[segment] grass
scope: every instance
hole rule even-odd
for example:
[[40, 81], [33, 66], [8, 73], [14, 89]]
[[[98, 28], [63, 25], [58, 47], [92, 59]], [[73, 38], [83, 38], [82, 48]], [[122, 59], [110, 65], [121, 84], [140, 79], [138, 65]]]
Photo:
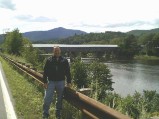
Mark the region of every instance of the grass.
[[[42, 109], [44, 92], [43, 88], [39, 87], [38, 86], [36, 82], [24, 74], [22, 76], [22, 72], [16, 70], [3, 59], [0, 56], [0, 60], [2, 64], [7, 80], [13, 97], [15, 104], [15, 109], [18, 119], [41, 119], [42, 117]], [[81, 119], [82, 117], [82, 115], [80, 111], [72, 106], [64, 100], [63, 102], [64, 108], [62, 112], [62, 119]], [[56, 119], [55, 116], [55, 108], [54, 110], [55, 104], [55, 98], [50, 109], [50, 119]]]
[[43, 64], [44, 66], [43, 62], [39, 62], [38, 65], [34, 65], [29, 62], [27, 62], [27, 60], [21, 56], [19, 56], [8, 54], [6, 54], [4, 55], [14, 60], [15, 61], [25, 63], [25, 65], [29, 65], [30, 67], [35, 68], [40, 71], [43, 70]]
[[27, 80], [29, 79], [26, 77], [25, 77], [15, 70], [14, 70], [12, 66], [10, 65], [0, 57], [5, 74], [8, 81], [9, 86], [14, 100], [15, 100], [15, 107], [18, 118], [19, 119], [40, 119], [38, 118], [42, 117], [42, 111], [43, 97], [43, 93], [41, 92], [39, 92], [38, 87], [34, 84], [28, 81], [32, 79]]
[[138, 55], [140, 56], [135, 56], [134, 59], [139, 60], [159, 60], [159, 57], [154, 56], [142, 55]]

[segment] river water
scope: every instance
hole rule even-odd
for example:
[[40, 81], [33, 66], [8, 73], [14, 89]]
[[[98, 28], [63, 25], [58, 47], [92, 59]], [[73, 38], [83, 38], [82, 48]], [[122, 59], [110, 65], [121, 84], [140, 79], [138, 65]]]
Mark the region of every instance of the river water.
[[128, 95], [128, 94], [133, 95], [135, 91], [142, 93], [144, 89], [145, 90], [156, 90], [158, 94], [159, 92], [159, 61], [149, 61], [145, 62], [137, 61], [119, 61], [121, 62], [105, 63], [110, 69], [113, 76], [112, 78], [114, 83], [113, 85], [114, 91], [124, 97]]

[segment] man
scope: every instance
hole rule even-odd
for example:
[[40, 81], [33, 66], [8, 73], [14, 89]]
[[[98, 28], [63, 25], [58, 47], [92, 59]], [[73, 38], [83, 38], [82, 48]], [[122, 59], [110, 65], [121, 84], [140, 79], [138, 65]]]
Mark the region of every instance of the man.
[[53, 49], [53, 56], [52, 56], [48, 58], [44, 67], [44, 73], [43, 77], [44, 83], [45, 92], [43, 108], [43, 118], [48, 118], [49, 116], [49, 111], [51, 103], [53, 100], [54, 93], [55, 89], [57, 93], [56, 110], [56, 118], [59, 119], [60, 119], [61, 115], [62, 103], [63, 93], [65, 85], [65, 76], [67, 79], [67, 86], [70, 87], [71, 85], [71, 80], [70, 69], [69, 65], [68, 60], [62, 57], [61, 55], [61, 51], [59, 46], [55, 46]]

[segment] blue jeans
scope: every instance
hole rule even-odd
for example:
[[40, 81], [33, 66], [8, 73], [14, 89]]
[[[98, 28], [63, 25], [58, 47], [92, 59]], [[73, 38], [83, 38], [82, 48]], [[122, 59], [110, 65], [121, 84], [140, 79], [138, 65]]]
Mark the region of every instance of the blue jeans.
[[43, 108], [43, 117], [49, 117], [49, 112], [50, 106], [53, 100], [54, 93], [55, 89], [57, 93], [56, 108], [56, 117], [59, 118], [60, 118], [61, 114], [62, 106], [63, 93], [65, 85], [65, 81], [49, 81], [48, 86], [48, 87], [45, 91], [44, 101]]

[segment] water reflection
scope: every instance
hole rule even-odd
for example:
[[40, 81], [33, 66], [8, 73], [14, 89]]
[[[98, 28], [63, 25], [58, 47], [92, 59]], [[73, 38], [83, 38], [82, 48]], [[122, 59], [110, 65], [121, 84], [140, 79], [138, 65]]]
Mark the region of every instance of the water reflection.
[[141, 93], [144, 91], [142, 90], [156, 90], [159, 94], [159, 61], [155, 62], [150, 61], [150, 62], [132, 61], [124, 61], [124, 62], [106, 63], [110, 69], [113, 76], [113, 78], [112, 76], [114, 82], [113, 87], [117, 93], [121, 94], [122, 96], [126, 96], [126, 95], [130, 94], [132, 95], [135, 91], [135, 90]]

